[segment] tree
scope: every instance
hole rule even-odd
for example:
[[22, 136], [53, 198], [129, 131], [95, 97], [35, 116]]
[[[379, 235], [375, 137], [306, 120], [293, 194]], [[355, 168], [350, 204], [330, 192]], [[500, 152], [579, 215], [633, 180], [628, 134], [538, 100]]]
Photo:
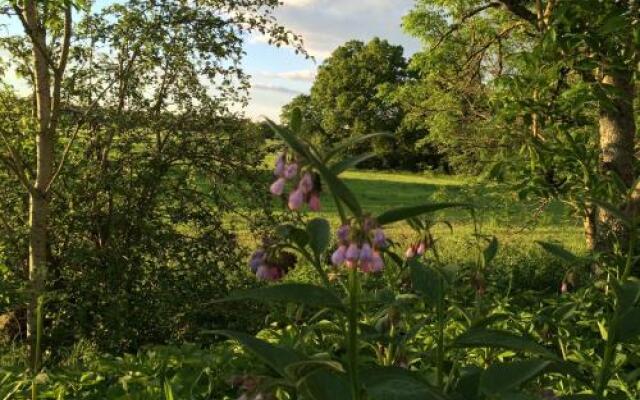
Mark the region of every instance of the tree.
[[[140, 146], [156, 146], [151, 161], [165, 174], [170, 173], [173, 160], [164, 151], [182, 151], [189, 142], [182, 142], [176, 127], [187, 119], [207, 115], [227, 114], [230, 104], [226, 99], [243, 104], [248, 83], [239, 66], [246, 33], [256, 31], [266, 34], [276, 44], [291, 43], [301, 52], [298, 38], [276, 23], [271, 13], [279, 2], [272, 0], [183, 2], [168, 0], [150, 2], [135, 0], [111, 6], [93, 16], [88, 3], [63, 0], [40, 2], [29, 0], [10, 0], [2, 3], [2, 13], [19, 20], [23, 28], [24, 37], [2, 37], [1, 44], [11, 55], [10, 61], [31, 88], [33, 98], [26, 108], [9, 110], [14, 119], [6, 120], [0, 126], [4, 148], [0, 159], [13, 180], [18, 182], [29, 196], [29, 302], [26, 334], [30, 343], [32, 369], [39, 370], [40, 356], [35, 343], [37, 306], [45, 290], [52, 249], [51, 235], [52, 221], [52, 201], [64, 199], [57, 187], [68, 168], [69, 159], [94, 156], [87, 168], [94, 173], [111, 174], [124, 172], [110, 169], [114, 154], [119, 154], [117, 139], [119, 135], [147, 133], [139, 137]], [[89, 137], [83, 149], [76, 147], [84, 134]], [[207, 140], [200, 125], [198, 140]], [[79, 24], [72, 20], [79, 15], [86, 15]], [[130, 142], [129, 152], [139, 150]]]
[[[539, 177], [533, 182], [545, 184], [545, 195], [562, 195], [571, 200], [585, 221], [587, 240], [592, 249], [603, 248], [608, 233], [621, 231], [611, 213], [594, 205], [587, 197], [597, 195], [602, 185], [614, 185], [612, 180], [619, 179], [623, 185], [617, 189], [622, 197], [631, 190], [636, 176], [634, 169], [635, 126], [634, 99], [635, 73], [638, 61], [638, 2], [565, 1], [547, 0], [460, 1], [456, 0], [440, 1], [420, 0], [405, 22], [409, 31], [423, 39], [430, 54], [437, 53], [448, 46], [459, 46], [469, 56], [460, 58], [456, 65], [463, 67], [471, 62], [475, 65], [480, 85], [490, 89], [491, 112], [477, 122], [480, 127], [487, 121], [499, 132], [515, 133], [496, 140], [510, 150], [523, 149], [529, 160], [530, 172]], [[598, 169], [578, 178], [573, 160], [579, 164], [586, 155], [599, 157]], [[631, 218], [638, 213], [634, 201], [626, 202], [620, 208]], [[597, 115], [581, 106], [585, 104], [596, 104]], [[588, 158], [579, 168], [589, 170], [592, 163]], [[446, 90], [457, 99], [464, 99], [456, 90]], [[559, 157], [561, 148], [564, 154], [574, 151], [570, 157]], [[582, 156], [575, 151], [576, 140], [580, 145]], [[570, 100], [574, 100], [577, 109], [571, 109]], [[594, 146], [600, 154], [589, 151]], [[624, 235], [616, 235], [623, 241]]]

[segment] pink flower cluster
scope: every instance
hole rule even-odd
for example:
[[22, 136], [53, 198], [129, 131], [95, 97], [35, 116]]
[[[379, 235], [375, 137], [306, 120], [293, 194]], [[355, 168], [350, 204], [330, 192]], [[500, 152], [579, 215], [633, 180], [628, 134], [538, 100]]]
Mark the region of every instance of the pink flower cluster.
[[424, 255], [429, 248], [430, 248], [429, 244], [429, 240], [426, 238], [415, 244], [410, 245], [405, 252], [405, 256], [408, 260], [415, 257]]
[[239, 387], [243, 393], [241, 395], [237, 400], [275, 400], [275, 396], [270, 393], [264, 393], [259, 389], [264, 384], [262, 377], [255, 377], [246, 375], [244, 376], [233, 377], [230, 382], [232, 386]]
[[339, 245], [331, 257], [332, 264], [337, 267], [344, 265], [349, 268], [360, 268], [361, 271], [367, 273], [373, 273], [381, 271], [384, 267], [384, 262], [379, 251], [387, 246], [387, 241], [383, 230], [379, 227], [374, 228], [372, 220], [367, 219], [364, 224], [363, 228], [359, 229], [350, 225], [344, 225], [339, 228], [336, 233]]
[[276, 256], [274, 255], [269, 255], [267, 251], [262, 248], [258, 248], [252, 255], [249, 262], [249, 267], [259, 280], [276, 281], [281, 279], [295, 266], [296, 260], [295, 255], [286, 252], [282, 252]]
[[[296, 211], [300, 210], [305, 203], [308, 204], [310, 211], [319, 211], [321, 207], [320, 198], [320, 188], [319, 181], [315, 175], [310, 170], [300, 174], [302, 176], [294, 186], [295, 188], [289, 193], [288, 200], [288, 206], [291, 210]], [[295, 161], [288, 163], [286, 153], [282, 153], [277, 159], [275, 167], [274, 174], [277, 178], [270, 188], [270, 192], [276, 196], [283, 196], [287, 182], [297, 177], [300, 168], [298, 163]]]

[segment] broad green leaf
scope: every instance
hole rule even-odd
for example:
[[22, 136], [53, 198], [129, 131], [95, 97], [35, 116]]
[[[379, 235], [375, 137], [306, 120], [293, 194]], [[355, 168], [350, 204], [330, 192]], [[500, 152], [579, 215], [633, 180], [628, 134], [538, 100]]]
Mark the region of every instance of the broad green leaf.
[[335, 175], [339, 175], [346, 170], [354, 167], [363, 162], [372, 158], [376, 157], [376, 153], [365, 153], [360, 155], [347, 158], [335, 164], [330, 167], [330, 171], [334, 173]]
[[341, 373], [345, 373], [343, 366], [339, 362], [328, 360], [303, 360], [305, 361], [296, 362], [288, 365], [285, 369], [287, 376], [293, 377], [296, 379], [300, 379], [320, 369], [330, 370]]
[[446, 400], [445, 396], [407, 370], [395, 367], [379, 367], [363, 371], [362, 375], [362, 380], [370, 400]]
[[485, 394], [492, 395], [508, 392], [518, 387], [529, 380], [537, 376], [549, 366], [551, 362], [547, 360], [527, 360], [525, 361], [518, 361], [492, 364], [483, 374], [480, 379], [480, 391]]
[[432, 203], [418, 206], [405, 207], [389, 210], [378, 216], [376, 219], [380, 225], [386, 225], [411, 218], [441, 210], [451, 208], [471, 208], [470, 204], [462, 203]]
[[623, 285], [619, 285], [616, 280], [612, 281], [613, 287], [615, 291], [618, 302], [618, 306], [623, 310], [629, 309], [634, 306], [640, 302], [640, 280], [634, 279], [627, 280]]
[[287, 302], [312, 306], [334, 308], [342, 311], [344, 307], [340, 299], [330, 290], [310, 284], [294, 283], [285, 283], [276, 285], [257, 288], [239, 291], [233, 293], [225, 299], [220, 300], [220, 302], [252, 299], [263, 302]]
[[307, 231], [309, 239], [309, 244], [314, 253], [318, 256], [321, 256], [329, 246], [331, 238], [331, 230], [329, 222], [325, 219], [317, 218], [307, 222]]
[[498, 250], [498, 241], [497, 239], [494, 235], [489, 242], [488, 246], [484, 249], [483, 254], [484, 261], [485, 265], [489, 265], [492, 260], [494, 259], [497, 254]]
[[444, 280], [438, 272], [424, 265], [417, 260], [411, 260], [409, 263], [412, 286], [415, 291], [427, 298], [431, 305], [436, 305], [444, 294], [443, 291]]
[[620, 315], [618, 320], [617, 333], [617, 339], [621, 342], [625, 343], [635, 341], [640, 335], [640, 307], [634, 307]]
[[480, 378], [484, 370], [476, 366], [468, 366], [462, 368], [460, 372], [460, 376], [456, 391], [461, 394], [463, 399], [468, 400], [475, 400], [479, 398], [479, 388]]
[[390, 138], [394, 136], [390, 133], [382, 132], [378, 132], [380, 133], [375, 133], [352, 137], [342, 141], [337, 144], [331, 149], [328, 151], [324, 161], [327, 162], [339, 153], [346, 150], [350, 147], [362, 142], [368, 141], [378, 137], [388, 137]]
[[241, 345], [282, 376], [286, 377], [286, 367], [297, 362], [304, 361], [303, 357], [291, 349], [279, 346], [277, 346], [244, 333], [225, 330], [209, 331], [209, 333], [225, 336], [238, 341]]
[[351, 400], [350, 388], [346, 374], [335, 373], [325, 370], [318, 370], [304, 377], [298, 384], [298, 392], [306, 394], [305, 398], [316, 400]]
[[551, 243], [539, 241], [535, 242], [540, 245], [543, 249], [554, 256], [574, 264], [580, 261], [581, 259], [559, 245]]
[[481, 328], [479, 329], [473, 328], [462, 334], [455, 339], [452, 346], [461, 348], [474, 347], [502, 348], [536, 354], [543, 356], [547, 358], [557, 360], [558, 358], [555, 354], [551, 352], [544, 347], [527, 337], [519, 336], [509, 332]]
[[310, 239], [308, 232], [295, 226], [288, 224], [284, 225], [277, 226], [276, 233], [283, 238], [290, 240], [301, 248], [306, 246], [309, 243]]

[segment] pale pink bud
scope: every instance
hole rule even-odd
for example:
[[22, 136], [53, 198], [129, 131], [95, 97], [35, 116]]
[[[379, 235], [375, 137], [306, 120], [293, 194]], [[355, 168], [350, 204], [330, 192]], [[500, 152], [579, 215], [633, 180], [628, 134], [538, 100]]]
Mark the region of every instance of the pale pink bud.
[[274, 172], [274, 176], [282, 177], [285, 171], [285, 160], [286, 156], [284, 152], [278, 156], [278, 157], [276, 161]]
[[287, 179], [291, 179], [296, 176], [298, 170], [298, 166], [297, 163], [293, 163], [286, 165], [284, 169], [284, 177]]
[[310, 193], [313, 189], [313, 178], [311, 174], [312, 173], [306, 172], [303, 176], [299, 183], [298, 187], [302, 190], [304, 194], [306, 194]]
[[381, 271], [384, 267], [384, 262], [382, 258], [378, 252], [374, 252], [373, 256], [372, 257], [372, 272], [377, 272]]
[[321, 207], [320, 196], [316, 193], [312, 193], [309, 199], [309, 206], [310, 210], [315, 212], [320, 211]]
[[338, 239], [341, 243], [347, 243], [349, 239], [350, 230], [350, 226], [348, 225], [343, 225], [338, 228], [336, 235]]
[[382, 248], [386, 247], [386, 237], [383, 230], [381, 228], [377, 228], [374, 233], [373, 243], [376, 248]]
[[342, 265], [345, 262], [346, 256], [347, 247], [344, 245], [340, 245], [332, 255], [331, 258], [332, 264], [337, 267]]
[[302, 206], [304, 202], [304, 195], [300, 189], [296, 189], [295, 191], [291, 192], [288, 202], [288, 206], [291, 210], [295, 211], [299, 210]]
[[420, 242], [417, 248], [416, 253], [419, 255], [423, 255], [426, 251], [426, 246], [425, 242]]
[[414, 246], [410, 246], [410, 247], [406, 249], [405, 256], [408, 260], [416, 256]]
[[357, 244], [353, 243], [352, 242], [349, 246], [345, 255], [347, 260], [350, 261], [355, 261], [359, 259], [360, 254], [360, 250]]
[[359, 260], [362, 262], [368, 262], [372, 260], [373, 252], [372, 248], [371, 247], [368, 243], [364, 243], [361, 248], [359, 256]]
[[565, 293], [567, 293], [569, 291], [567, 283], [563, 281], [561, 285], [560, 292], [564, 294]]
[[286, 181], [284, 178], [279, 178], [271, 185], [270, 190], [270, 191], [273, 195], [280, 196], [284, 191]]

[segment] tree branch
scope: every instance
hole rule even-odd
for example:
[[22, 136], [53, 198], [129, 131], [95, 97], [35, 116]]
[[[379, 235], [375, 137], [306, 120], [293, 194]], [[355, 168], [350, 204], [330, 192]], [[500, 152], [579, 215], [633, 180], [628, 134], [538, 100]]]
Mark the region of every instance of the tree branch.
[[437, 49], [444, 41], [448, 37], [455, 32], [460, 29], [462, 25], [465, 21], [486, 10], [492, 8], [497, 8], [503, 5], [498, 1], [493, 1], [489, 3], [478, 7], [469, 11], [463, 15], [460, 19], [460, 21], [451, 25], [448, 31], [443, 34], [438, 41], [432, 48], [431, 50]]
[[52, 70], [56, 71], [57, 67], [51, 58], [49, 54], [48, 50], [36, 37], [34, 33], [33, 29], [25, 18], [22, 9], [14, 2], [13, 8], [21, 23], [25, 32], [30, 39], [34, 46], [39, 50], [43, 57], [45, 61], [49, 66]]
[[53, 95], [52, 115], [51, 118], [50, 127], [51, 131], [55, 132], [59, 121], [60, 116], [61, 90], [69, 54], [72, 32], [72, 12], [71, 5], [67, 3], [64, 12], [64, 31], [59, 63], [54, 70]]
[[537, 28], [538, 24], [537, 25], [538, 19], [536, 14], [531, 11], [519, 0], [499, 0], [500, 3], [509, 11], [513, 14], [530, 23]]

